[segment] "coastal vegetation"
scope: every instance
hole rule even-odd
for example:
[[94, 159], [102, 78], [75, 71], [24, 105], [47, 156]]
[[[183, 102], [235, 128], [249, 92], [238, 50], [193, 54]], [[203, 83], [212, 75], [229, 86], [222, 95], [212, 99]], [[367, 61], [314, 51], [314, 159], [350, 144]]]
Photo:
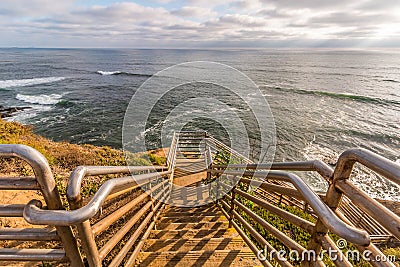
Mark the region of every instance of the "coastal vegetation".
[[[97, 146], [86, 144], [79, 145], [66, 142], [55, 142], [49, 139], [34, 133], [32, 126], [23, 125], [17, 122], [9, 122], [0, 118], [0, 144], [21, 144], [29, 146], [37, 150], [45, 156], [52, 170], [61, 195], [65, 195], [67, 182], [70, 174], [77, 166], [87, 165], [96, 166], [119, 166], [126, 165], [126, 159], [122, 150], [116, 149], [106, 146]], [[152, 151], [137, 153], [129, 155], [129, 163], [132, 165], [165, 165], [165, 157], [162, 149], [152, 150]], [[13, 174], [32, 175], [33, 173], [30, 167], [21, 160], [13, 158], [9, 159], [0, 159], [0, 167], [2, 174]], [[89, 195], [96, 191], [103, 181], [113, 176], [100, 176], [84, 182], [83, 189], [84, 195]]]

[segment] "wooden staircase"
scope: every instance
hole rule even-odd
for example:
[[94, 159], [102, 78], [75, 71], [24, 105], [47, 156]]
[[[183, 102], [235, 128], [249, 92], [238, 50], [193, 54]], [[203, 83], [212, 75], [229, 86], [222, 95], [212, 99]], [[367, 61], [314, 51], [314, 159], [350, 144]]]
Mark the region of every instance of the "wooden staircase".
[[250, 249], [236, 231], [232, 228], [228, 228], [228, 221], [215, 204], [210, 205], [193, 208], [187, 208], [167, 206], [156, 225], [156, 230], [152, 230], [142, 249], [137, 258], [137, 266], [155, 266], [159, 267], [164, 266], [213, 266], [262, 266], [256, 256]]

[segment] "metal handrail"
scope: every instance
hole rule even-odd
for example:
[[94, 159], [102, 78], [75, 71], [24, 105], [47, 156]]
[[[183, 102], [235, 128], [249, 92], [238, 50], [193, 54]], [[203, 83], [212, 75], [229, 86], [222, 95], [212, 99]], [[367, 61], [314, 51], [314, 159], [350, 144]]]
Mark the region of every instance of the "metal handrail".
[[[59, 210], [64, 208], [56, 186], [54, 178], [48, 162], [44, 156], [36, 150], [28, 146], [16, 144], [0, 144], [0, 157], [16, 157], [21, 159], [28, 163], [32, 167], [37, 181], [40, 186], [40, 190], [42, 193], [48, 209], [52, 210]], [[84, 265], [81, 258], [77, 243], [70, 227], [62, 226], [57, 226], [56, 228], [58, 237], [60, 236], [65, 252], [71, 264], [75, 266], [82, 266]], [[41, 254], [37, 251], [38, 255], [46, 257], [46, 253]], [[33, 250], [27, 249], [28, 252]]]
[[333, 176], [333, 182], [343, 179], [348, 179], [352, 171], [353, 167], [356, 162], [360, 163], [397, 184], [400, 185], [400, 164], [396, 163], [368, 150], [360, 148], [356, 148], [347, 150], [341, 154], [338, 160], [334, 175]]
[[230, 168], [235, 169], [239, 169], [266, 170], [264, 169], [270, 170], [274, 170], [297, 171], [315, 171], [319, 173], [325, 180], [329, 182], [332, 178], [333, 174], [333, 169], [329, 165], [324, 162], [320, 160], [309, 160], [311, 161], [288, 162], [279, 162], [256, 164], [224, 164], [214, 165], [215, 168], [223, 169]]
[[85, 221], [93, 217], [97, 214], [109, 195], [112, 193], [115, 188], [128, 185], [139, 185], [147, 183], [152, 180], [160, 178], [163, 176], [170, 174], [170, 170], [165, 172], [146, 174], [130, 177], [117, 178], [106, 181], [84, 207], [74, 210], [67, 211], [59, 210], [42, 210], [37, 200], [31, 200], [24, 209], [24, 216], [25, 220], [33, 224], [65, 225], [74, 225]]
[[[339, 158], [333, 176], [332, 181], [333, 187], [343, 193], [354, 202], [357, 203], [360, 208], [371, 216], [383, 226], [389, 230], [393, 235], [400, 239], [400, 218], [388, 209], [378, 202], [370, 197], [364, 192], [356, 187], [349, 179], [355, 163], [358, 162], [395, 183], [400, 185], [400, 165], [383, 157], [365, 149], [358, 148], [348, 150], [342, 153]], [[334, 199], [337, 193], [328, 190], [327, 199], [332, 208], [337, 208], [340, 203]]]
[[176, 132], [174, 132], [170, 147], [168, 153], [166, 163], [167, 161], [167, 165], [170, 169], [171, 163], [171, 158], [175, 152], [176, 142]]
[[68, 182], [67, 189], [67, 197], [69, 202], [74, 203], [79, 203], [82, 199], [81, 191], [83, 179], [88, 176], [102, 175], [113, 174], [127, 174], [135, 172], [148, 171], [162, 171], [166, 170], [166, 167], [160, 166], [78, 166], [71, 174]]
[[348, 225], [338, 218], [334, 213], [321, 199], [301, 178], [294, 174], [290, 173], [277, 171], [263, 172], [251, 172], [229, 171], [225, 171], [224, 175], [251, 176], [254, 178], [263, 178], [288, 182], [292, 183], [301, 194], [307, 203], [312, 207], [314, 211], [326, 226], [334, 233], [344, 238], [353, 243], [364, 246], [369, 244], [371, 240], [367, 232]]

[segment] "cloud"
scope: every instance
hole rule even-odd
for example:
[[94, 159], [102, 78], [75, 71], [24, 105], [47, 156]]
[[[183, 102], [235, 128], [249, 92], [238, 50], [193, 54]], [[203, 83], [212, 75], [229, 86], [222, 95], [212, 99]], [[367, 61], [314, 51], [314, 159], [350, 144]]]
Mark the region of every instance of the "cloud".
[[[341, 45], [356, 44], [361, 40], [370, 40], [370, 44], [383, 43], [394, 44], [394, 40], [400, 35], [400, 19], [398, 15], [400, 2], [385, 0], [326, 1], [318, 0], [253, 0], [249, 1], [237, 0], [189, 0], [185, 2], [173, 0], [154, 0], [149, 3], [141, 4], [133, 2], [118, 2], [102, 5], [85, 5], [72, 0], [57, 1], [49, 0], [15, 0], [13, 1], [0, 1], [0, 46], [99, 46], [166, 46], [223, 45], [247, 46], [260, 45], [266, 46], [277, 45], [317, 45], [324, 44]], [[337, 42], [331, 40], [343, 40]]]
[[277, 7], [279, 8], [300, 9], [306, 8], [315, 10], [320, 9], [330, 9], [340, 7], [344, 7], [351, 6], [354, 1], [342, 0], [329, 1], [325, 0], [298, 0], [294, 1], [290, 0], [259, 0], [264, 4], [272, 4]]
[[254, 27], [261, 27], [266, 26], [267, 22], [264, 18], [245, 15], [236, 14], [230, 15], [232, 14], [228, 14], [222, 16], [217, 19], [209, 21], [204, 24], [209, 27], [230, 28], [228, 27], [238, 26], [239, 28]]
[[72, 0], [55, 1], [49, 0], [29, 0], [31, 1], [23, 0], [15, 0], [11, 1], [0, 1], [0, 15], [3, 16], [14, 17], [19, 16], [17, 17], [26, 16], [40, 16], [52, 14], [53, 15], [62, 13], [73, 5], [74, 1]]
[[179, 9], [173, 10], [170, 13], [173, 15], [181, 17], [192, 17], [198, 18], [213, 17], [217, 16], [217, 13], [212, 10], [212, 9], [200, 7], [188, 6], [184, 6]]
[[313, 25], [317, 24], [322, 26], [325, 25], [357, 26], [364, 25], [377, 25], [381, 23], [384, 23], [388, 21], [394, 21], [399, 20], [399, 18], [390, 14], [382, 14], [378, 13], [374, 14], [367, 14], [360, 12], [335, 12], [326, 14], [314, 17], [308, 21]]

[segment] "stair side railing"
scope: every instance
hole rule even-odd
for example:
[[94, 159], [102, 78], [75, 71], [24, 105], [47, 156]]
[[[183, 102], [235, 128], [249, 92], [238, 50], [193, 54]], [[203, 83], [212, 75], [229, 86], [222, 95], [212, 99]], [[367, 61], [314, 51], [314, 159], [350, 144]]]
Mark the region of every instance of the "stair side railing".
[[178, 149], [179, 134], [175, 132], [174, 132], [170, 147], [167, 158], [167, 164], [168, 170], [170, 173], [170, 181], [172, 182], [174, 175], [174, 171], [176, 163], [176, 156]]
[[[334, 171], [331, 177], [330, 185], [326, 194], [325, 202], [332, 210], [337, 211], [343, 197], [347, 197], [358, 207], [369, 215], [387, 230], [391, 234], [400, 241], [400, 217], [395, 214], [352, 183], [350, 179], [355, 163], [361, 164], [380, 175], [396, 184], [400, 185], [400, 165], [366, 149], [358, 148], [347, 150], [340, 155]], [[373, 244], [367, 246], [363, 246], [356, 244], [357, 249], [362, 252], [366, 251], [371, 254], [372, 258], [371, 264], [374, 266], [395, 266], [389, 261], [383, 261], [378, 259], [384, 259], [385, 255]], [[316, 224], [315, 235], [319, 242], [310, 244], [309, 249], [321, 250], [321, 242], [323, 235], [327, 230], [318, 220]], [[342, 219], [350, 223], [346, 217], [342, 215]]]
[[[381, 204], [359, 189], [348, 179], [356, 162], [360, 163], [393, 182], [399, 184], [400, 174], [400, 165], [364, 149], [352, 149], [345, 152], [340, 156], [335, 170], [319, 160], [300, 162], [291, 162], [267, 164], [245, 164], [213, 165], [211, 173], [222, 176], [221, 186], [231, 191], [219, 202], [221, 207], [233, 226], [241, 233], [245, 229], [259, 245], [277, 254], [277, 250], [241, 215], [245, 214], [260, 225], [288, 248], [297, 251], [300, 255], [312, 251], [315, 255], [319, 255], [321, 249], [336, 251], [339, 259], [333, 262], [337, 266], [353, 266], [342, 251], [327, 233], [331, 232], [353, 244], [361, 253], [368, 252], [371, 259], [370, 264], [374, 266], [395, 266], [390, 260], [378, 260], [387, 258], [374, 244], [369, 242], [370, 236], [364, 231], [358, 228], [338, 209], [343, 198], [348, 199], [380, 225], [389, 233], [399, 240], [400, 218]], [[311, 237], [307, 247], [302, 247], [250, 209], [240, 200], [249, 201], [267, 211], [278, 216], [309, 233]], [[254, 185], [268, 192], [287, 196], [302, 201], [311, 208], [317, 219], [300, 217], [283, 209], [281, 205], [276, 205], [267, 200], [262, 198], [253, 191], [248, 192], [242, 188]], [[286, 171], [297, 171], [317, 172], [330, 183], [327, 195], [317, 195], [309, 188], [299, 187], [294, 182], [301, 183], [301, 179]], [[283, 266], [291, 266], [286, 259], [274, 256], [273, 260]], [[251, 243], [250, 247], [258, 254], [259, 250], [246, 234], [244, 239]], [[314, 258], [316, 266], [325, 266], [321, 259]], [[282, 186], [276, 182], [290, 182], [294, 187]], [[311, 261], [304, 261], [303, 265], [311, 264]], [[266, 172], [262, 169], [271, 168], [271, 172]], [[270, 266], [266, 260], [263, 266]], [[310, 199], [306, 195], [315, 197]], [[276, 170], [285, 171], [276, 173]], [[233, 181], [239, 181], [236, 185]]]
[[[61, 241], [62, 249], [34, 248], [15, 249], [11, 248], [0, 248], [0, 261], [65, 261], [74, 266], [84, 266], [77, 243], [73, 234], [71, 227], [64, 225], [55, 226], [55, 230], [50, 228], [53, 224], [48, 224], [50, 229], [40, 228], [0, 228], [0, 240], [7, 240], [35, 242], [46, 242]], [[0, 177], [0, 191], [15, 190], [29, 190], [40, 191], [47, 207], [48, 211], [58, 212], [64, 209], [52, 172], [47, 161], [44, 156], [34, 149], [25, 145], [9, 144], [0, 144], [0, 158], [19, 158], [31, 166], [34, 173], [34, 177]], [[25, 204], [10, 204], [0, 204], [0, 217], [22, 217], [24, 212]]]
[[[169, 178], [170, 172], [166, 167], [158, 167], [146, 166], [128, 167], [124, 166], [118, 167], [105, 167], [83, 166], [75, 169], [70, 178], [67, 188], [67, 197], [72, 210], [64, 211], [42, 210], [40, 201], [34, 200], [29, 202], [24, 211], [24, 219], [33, 224], [47, 224], [63, 226], [76, 226], [86, 258], [90, 267], [99, 267], [104, 265], [104, 261], [111, 251], [119, 250], [109, 259], [106, 266], [120, 266], [124, 261], [127, 266], [133, 266], [137, 256], [155, 224], [155, 221], [160, 213], [165, 201], [169, 198], [170, 188]], [[82, 196], [82, 181], [91, 176], [117, 174], [133, 174], [134, 175], [110, 179], [103, 183], [95, 194], [86, 200]], [[101, 213], [109, 204], [122, 199], [127, 199], [126, 203], [119, 207], [104, 214]], [[100, 244], [95, 240], [110, 229], [117, 229], [107, 241]], [[119, 249], [118, 245], [124, 239], [124, 245]], [[133, 252], [127, 257], [133, 247]]]
[[254, 162], [238, 152], [233, 149], [217, 139], [211, 136], [206, 136], [208, 137], [204, 140], [209, 148], [214, 155], [221, 151], [229, 154], [231, 159], [237, 160], [238, 161], [243, 164], [254, 164]]

